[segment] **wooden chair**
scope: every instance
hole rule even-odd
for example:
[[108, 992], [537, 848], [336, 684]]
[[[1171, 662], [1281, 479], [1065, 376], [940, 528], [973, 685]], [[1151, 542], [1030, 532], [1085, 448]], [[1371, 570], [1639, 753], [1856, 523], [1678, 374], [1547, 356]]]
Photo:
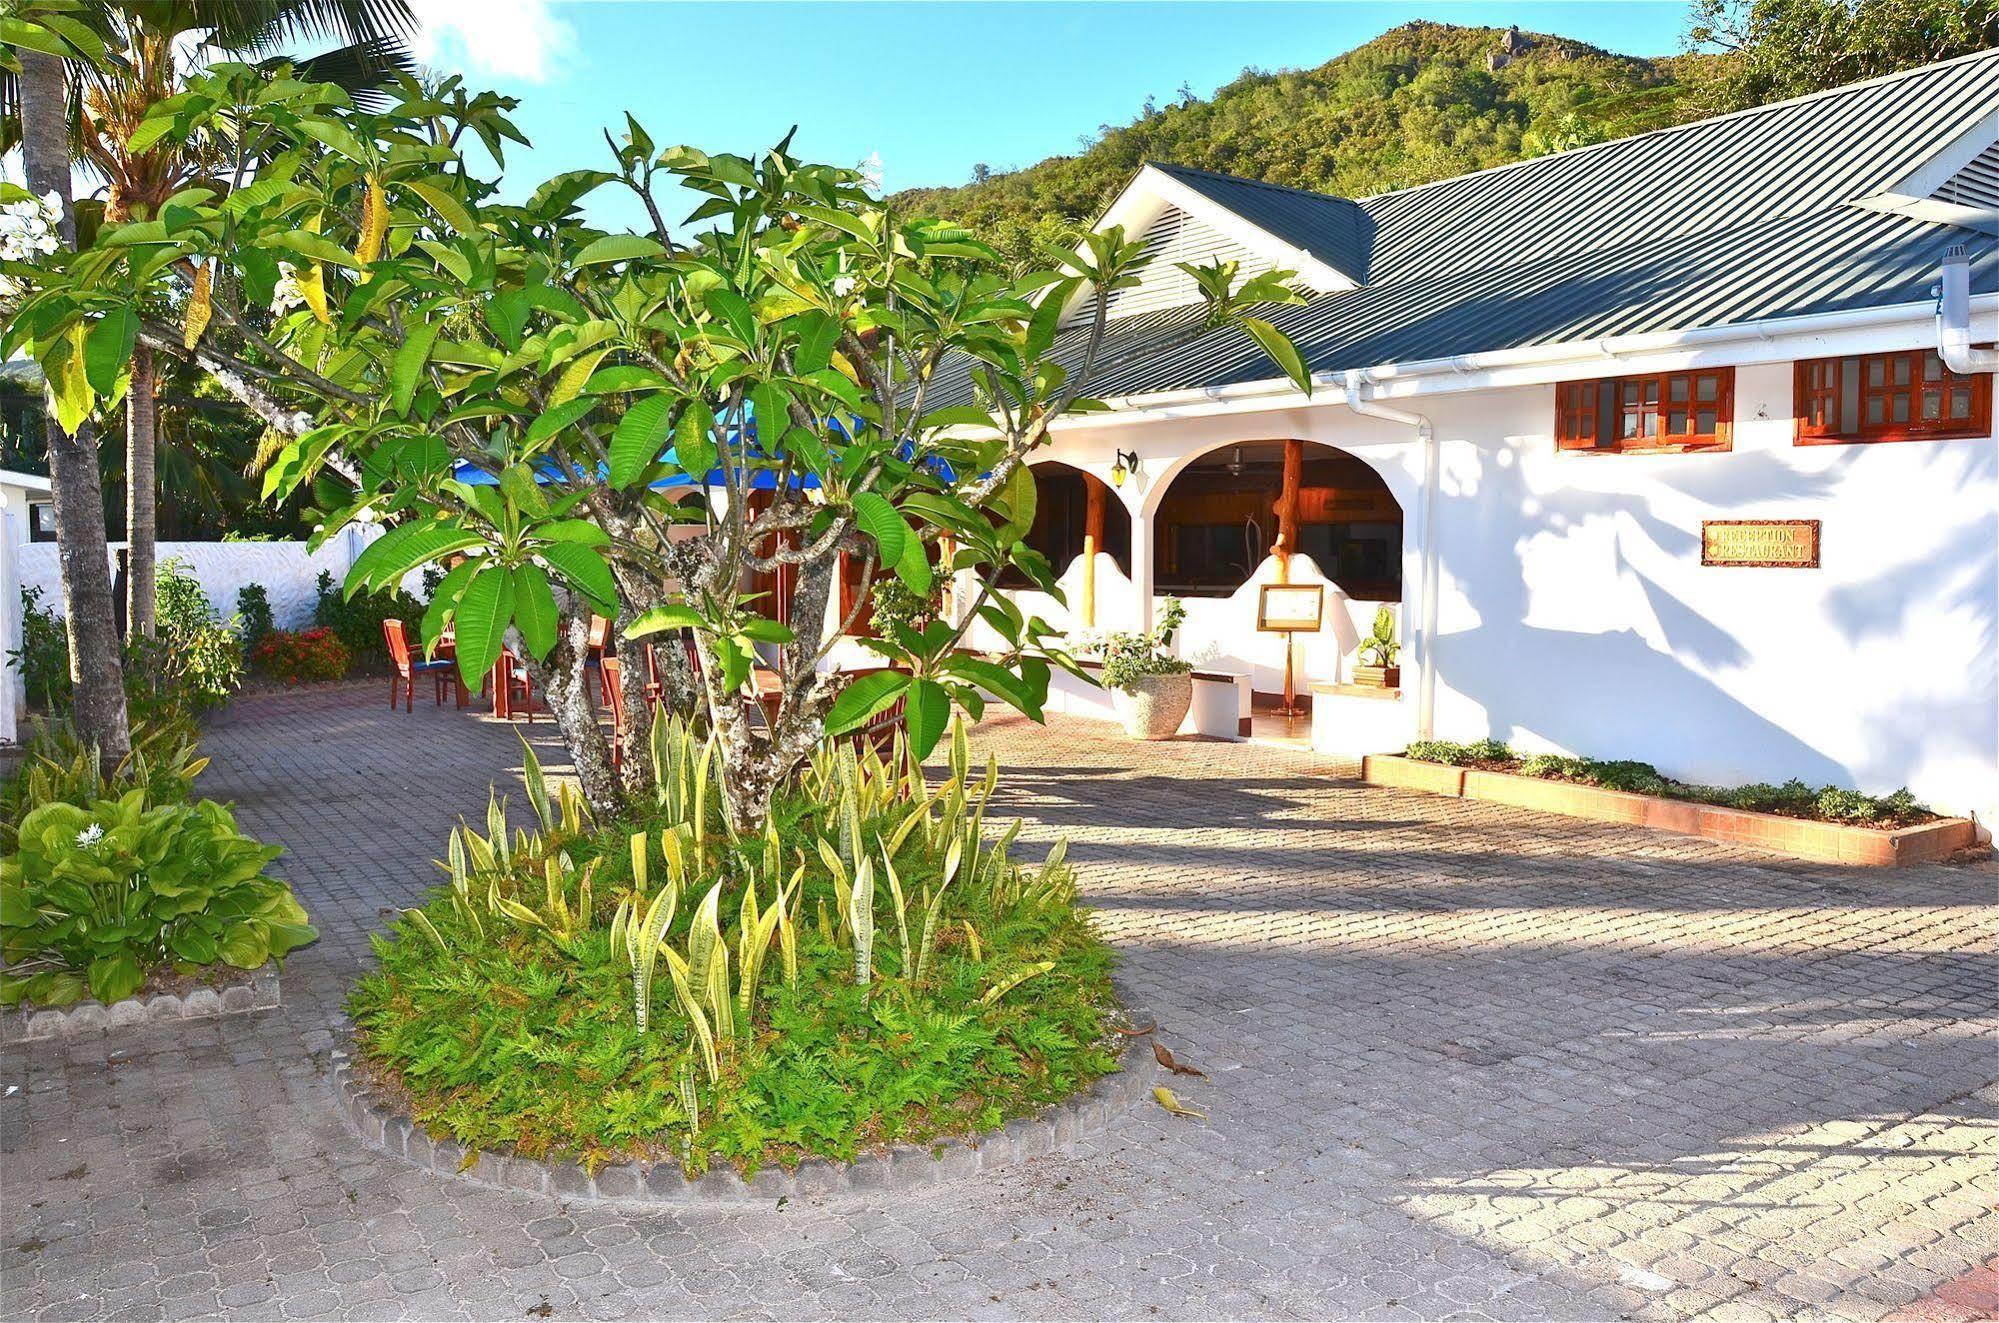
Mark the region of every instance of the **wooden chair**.
[[609, 701], [610, 681], [603, 667], [609, 648], [612, 622], [607, 618], [593, 614], [590, 618], [586, 643], [587, 652], [586, 667], [595, 666], [598, 670], [601, 701]]
[[489, 679], [492, 690], [494, 715], [508, 720], [514, 716], [517, 703], [531, 724], [534, 718], [531, 678], [522, 660], [509, 649], [503, 648]]
[[459, 705], [463, 706], [463, 693], [454, 660], [443, 658], [424, 660], [415, 657], [410, 650], [404, 622], [392, 618], [382, 621], [385, 642], [392, 665], [390, 696], [391, 710], [396, 705], [398, 687], [402, 689], [406, 712], [413, 711], [414, 678], [420, 672], [430, 675], [435, 685], [435, 703], [441, 706], [446, 685], [453, 686], [457, 693]]
[[606, 703], [612, 718], [611, 763], [614, 770], [621, 770], [623, 745], [626, 727], [626, 713], [621, 678], [621, 662], [615, 655], [602, 658], [602, 670]]

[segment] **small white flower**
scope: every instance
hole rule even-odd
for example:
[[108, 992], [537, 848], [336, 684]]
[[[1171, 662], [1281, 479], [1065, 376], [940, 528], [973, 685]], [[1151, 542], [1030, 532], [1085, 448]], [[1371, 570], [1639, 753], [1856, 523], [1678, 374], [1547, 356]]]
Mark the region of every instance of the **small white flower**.
[[78, 848], [89, 848], [98, 844], [103, 838], [105, 834], [101, 824], [93, 823], [79, 834], [75, 837]]
[[271, 309], [273, 315], [281, 316], [304, 303], [303, 294], [298, 282], [296, 269], [291, 263], [279, 262], [280, 277], [274, 287]]
[[861, 182], [867, 190], [878, 195], [882, 192], [884, 177], [883, 164], [878, 151], [871, 153], [857, 164], [857, 168], [862, 177]]
[[834, 279], [830, 285], [830, 289], [837, 297], [844, 298], [850, 295], [857, 286], [857, 282], [852, 276], [841, 276]]

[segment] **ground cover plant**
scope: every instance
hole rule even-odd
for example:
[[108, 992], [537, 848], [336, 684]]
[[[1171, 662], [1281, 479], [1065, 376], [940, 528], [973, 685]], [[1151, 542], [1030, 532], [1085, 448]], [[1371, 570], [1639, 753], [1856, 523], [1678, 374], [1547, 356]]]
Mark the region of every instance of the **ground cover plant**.
[[361, 1059], [427, 1129], [467, 1147], [597, 1163], [624, 1158], [676, 1163], [691, 1174], [721, 1162], [744, 1168], [985, 1130], [1064, 1098], [1116, 1067], [1111, 955], [1076, 905], [1074, 879], [1059, 847], [1036, 868], [1009, 858], [1016, 827], [987, 841], [984, 821], [998, 769], [972, 767], [961, 728], [954, 732], [948, 779], [933, 790], [899, 747], [884, 756], [846, 746], [816, 752], [797, 791], [779, 794], [761, 833], [731, 834], [718, 790], [715, 748], [671, 716], [656, 725], [651, 742], [662, 773], [647, 805], [618, 820], [592, 824], [573, 790], [550, 799], [530, 753], [526, 775], [539, 829], [509, 833], [497, 803], [483, 832], [464, 825], [449, 842], [446, 883], [375, 942], [382, 966], [357, 984], [349, 1003]]
[[1548, 754], [1520, 755], [1503, 742], [1490, 739], [1466, 743], [1433, 740], [1412, 742], [1405, 756], [1419, 760], [1580, 783], [1609, 789], [1828, 822], [1886, 828], [1916, 825], [1938, 817], [1904, 788], [1882, 797], [1831, 785], [1812, 787], [1797, 778], [1778, 784], [1756, 783], [1727, 787], [1686, 783], [1665, 776], [1649, 763]]

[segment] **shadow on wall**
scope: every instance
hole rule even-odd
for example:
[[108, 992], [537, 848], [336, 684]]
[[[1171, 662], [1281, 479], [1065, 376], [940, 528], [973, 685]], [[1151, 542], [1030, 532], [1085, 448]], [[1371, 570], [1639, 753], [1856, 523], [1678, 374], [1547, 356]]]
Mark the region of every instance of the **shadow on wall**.
[[[1765, 636], [1749, 636], [1659, 580], [1646, 564], [1698, 565], [1698, 529], [1658, 513], [1659, 497], [1631, 491], [1595, 491], [1570, 484], [1535, 491], [1514, 452], [1471, 451], [1476, 473], [1440, 489], [1441, 568], [1465, 595], [1480, 624], [1439, 634], [1440, 674], [1446, 688], [1484, 710], [1492, 737], [1546, 742], [1576, 753], [1644, 759], [1690, 781], [1805, 780], [1886, 792], [1948, 753], [1989, 755], [1994, 713], [1995, 601], [1999, 601], [1998, 521], [1990, 516], [1896, 560], [1894, 538], [1875, 528], [1884, 557], [1865, 583], [1800, 583], [1823, 604], [1819, 616], [1847, 651], [1910, 634], [1914, 622], [1949, 613], [1984, 642], [1960, 657], [1913, 657], [1910, 675], [1880, 677], [1909, 688], [1892, 713], [1852, 715], [1864, 760], [1842, 760], [1751, 706], [1756, 690], [1777, 694], [1780, 683], [1826, 684], [1829, 702], [1838, 702], [1841, 683], [1858, 684], [1858, 661], [1788, 637], [1775, 622]], [[1853, 506], [1856, 453], [1803, 469], [1778, 452], [1688, 457], [1686, 468], [1645, 474], [1645, 483], [1714, 517], [1753, 517], [1773, 511]], [[1596, 556], [1607, 542], [1613, 564], [1579, 570], [1574, 590], [1595, 598], [1579, 610], [1561, 611], [1560, 587], [1530, 584], [1528, 562], [1539, 539], [1584, 543], [1576, 554]], [[1973, 444], [1928, 451], [1922, 483], [1941, 492], [1994, 484], [1992, 447]], [[1595, 616], [1613, 627], [1599, 631], [1528, 624], [1551, 613]], [[1440, 704], [1439, 735], [1449, 738], [1488, 733], [1469, 731]], [[1869, 536], [1864, 513], [1857, 513], [1827, 536]], [[1725, 689], [1714, 674], [1740, 672], [1742, 684]], [[1964, 675], [1983, 656], [1988, 683]], [[1656, 623], [1657, 642], [1639, 631], [1647, 611]], [[1717, 591], [1745, 585], [1716, 578]], [[1715, 570], [1716, 575], [1778, 572]], [[1925, 693], [1925, 667], [1937, 688]], [[1627, 461], [1577, 458], [1579, 464]]]

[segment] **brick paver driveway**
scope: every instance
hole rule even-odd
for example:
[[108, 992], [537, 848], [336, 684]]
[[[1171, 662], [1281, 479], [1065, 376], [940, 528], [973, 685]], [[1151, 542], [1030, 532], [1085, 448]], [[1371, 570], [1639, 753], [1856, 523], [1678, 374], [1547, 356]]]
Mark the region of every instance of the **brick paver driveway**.
[[1787, 1315], [1969, 1317], [1989, 1294], [1993, 1185], [1994, 873], [1981, 867], [1866, 873], [1809, 867], [1684, 840], [1361, 786], [1305, 755], [1244, 745], [1126, 743], [1101, 725], [994, 723], [978, 737], [1011, 769], [1004, 793], [1037, 842], [1068, 832], [1105, 926], [1125, 953], [1123, 982], [1175, 1050], [1211, 1073], [1181, 1091], [1211, 1113], [1205, 1126], [1144, 1109], [1101, 1145], [921, 1193], [753, 1210], [637, 1212], [480, 1190], [373, 1157], [334, 1118], [324, 1064], [340, 1033], [339, 999], [384, 911], [418, 897], [447, 823], [520, 763], [513, 731], [449, 710], [389, 716], [372, 688], [240, 700], [212, 733], [208, 792], [237, 800], [250, 829], [289, 846], [286, 869], [326, 934], [286, 968], [284, 1010], [158, 1034], [135, 1030], [4, 1054], [3, 1316], [57, 1318], [194, 1316], [398, 1318], [1303, 1316], [1563, 1318]]

